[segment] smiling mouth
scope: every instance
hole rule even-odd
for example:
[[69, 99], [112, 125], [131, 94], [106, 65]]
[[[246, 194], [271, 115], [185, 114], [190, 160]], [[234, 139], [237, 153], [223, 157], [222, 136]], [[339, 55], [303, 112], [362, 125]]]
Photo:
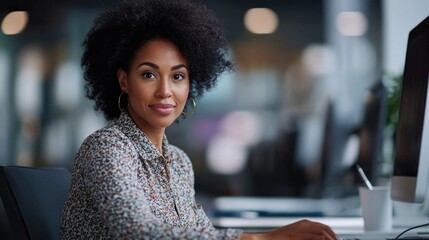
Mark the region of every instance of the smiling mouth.
[[150, 107], [150, 108], [159, 114], [163, 115], [167, 115], [171, 113], [174, 110], [175, 106], [170, 104], [153, 104], [148, 106]]

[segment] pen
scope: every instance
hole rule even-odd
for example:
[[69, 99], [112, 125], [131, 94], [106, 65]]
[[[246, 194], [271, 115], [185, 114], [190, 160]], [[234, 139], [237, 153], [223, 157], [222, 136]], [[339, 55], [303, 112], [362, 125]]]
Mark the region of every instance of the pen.
[[371, 189], [372, 191], [373, 187], [370, 181], [369, 181], [362, 168], [357, 164], [356, 166], [359, 174], [370, 191]]

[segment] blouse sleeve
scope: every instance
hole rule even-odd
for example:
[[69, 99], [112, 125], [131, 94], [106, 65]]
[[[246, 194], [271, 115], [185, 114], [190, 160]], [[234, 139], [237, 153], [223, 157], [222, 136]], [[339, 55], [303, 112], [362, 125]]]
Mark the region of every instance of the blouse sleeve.
[[135, 174], [135, 161], [131, 153], [128, 149], [132, 147], [118, 137], [106, 136], [96, 136], [91, 140], [85, 141], [85, 145], [84, 150], [81, 154], [83, 164], [84, 172], [83, 176], [86, 187], [91, 190], [92, 198], [102, 220], [108, 231], [110, 236], [114, 239], [227, 239], [239, 239], [242, 231], [230, 229], [217, 230], [209, 226], [200, 226], [190, 229], [185, 229], [168, 225], [164, 223], [154, 216], [150, 210], [143, 190], [138, 183], [137, 173]]

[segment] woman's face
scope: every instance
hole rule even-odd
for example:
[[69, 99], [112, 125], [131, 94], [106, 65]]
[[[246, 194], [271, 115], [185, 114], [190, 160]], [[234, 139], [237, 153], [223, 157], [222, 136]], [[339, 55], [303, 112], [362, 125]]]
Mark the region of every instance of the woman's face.
[[153, 39], [141, 46], [137, 51], [130, 64], [128, 73], [122, 69], [118, 69], [118, 77], [121, 89], [128, 94], [128, 110], [131, 116], [139, 128], [146, 133], [152, 131], [163, 130], [174, 122], [183, 110], [187, 100], [190, 86], [189, 74], [186, 60], [178, 49], [172, 42], [162, 39]]

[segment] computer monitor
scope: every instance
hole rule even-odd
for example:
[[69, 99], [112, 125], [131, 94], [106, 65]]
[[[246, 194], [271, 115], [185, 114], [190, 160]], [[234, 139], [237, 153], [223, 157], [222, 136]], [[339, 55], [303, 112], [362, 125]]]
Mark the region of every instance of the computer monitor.
[[391, 181], [391, 196], [393, 200], [415, 203], [422, 203], [426, 195], [428, 185], [429, 167], [429, 97], [428, 93], [429, 61], [429, 16], [410, 31], [408, 41], [401, 93], [401, 98], [399, 112], [399, 118], [396, 135], [396, 144], [393, 174]]

